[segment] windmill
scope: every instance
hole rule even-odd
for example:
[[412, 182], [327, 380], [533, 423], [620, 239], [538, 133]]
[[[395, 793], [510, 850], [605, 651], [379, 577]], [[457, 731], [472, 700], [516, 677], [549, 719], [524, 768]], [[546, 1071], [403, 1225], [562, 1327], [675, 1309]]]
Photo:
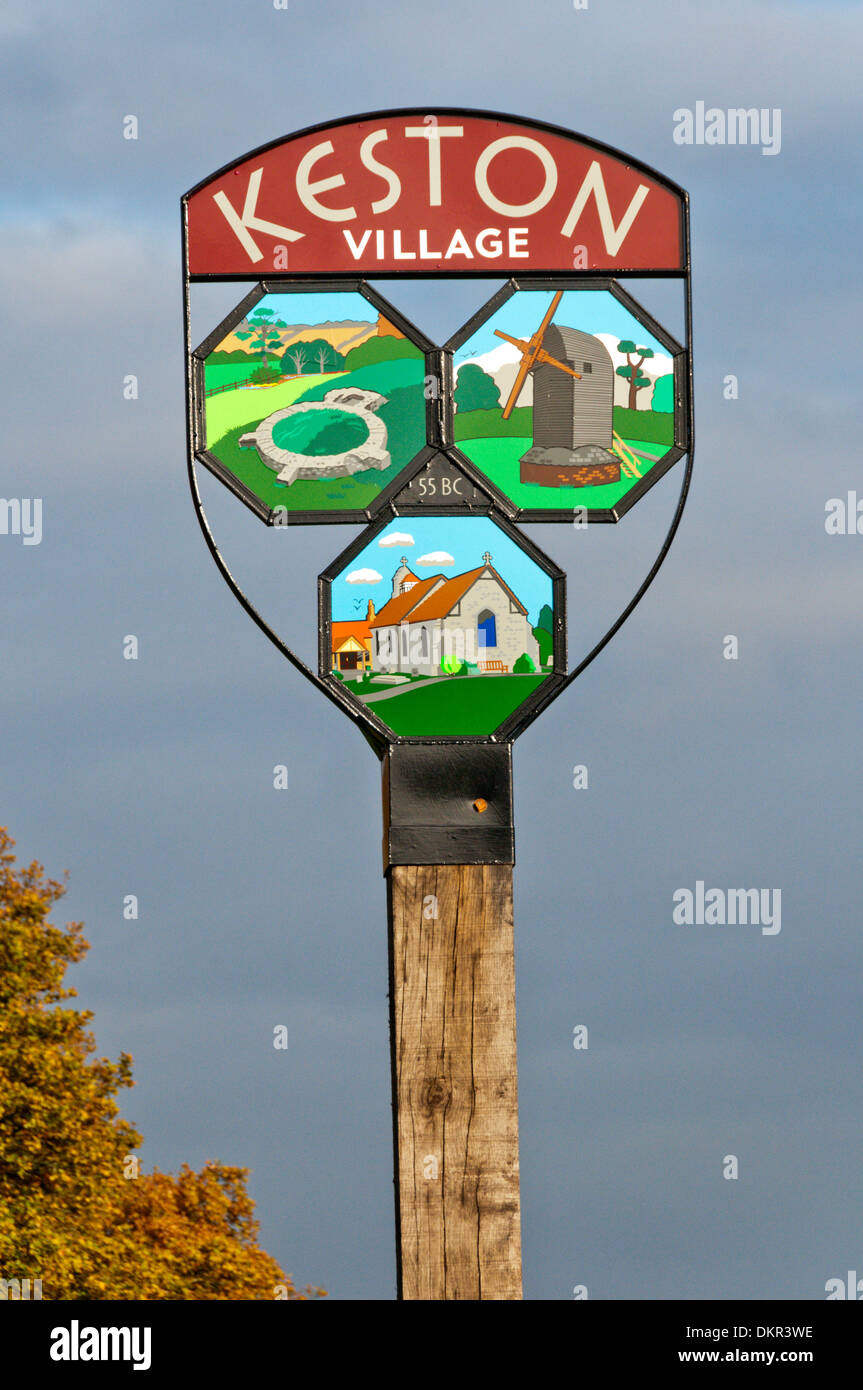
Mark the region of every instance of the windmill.
[[494, 330], [495, 334], [519, 348], [522, 353], [520, 366], [508, 399], [503, 411], [503, 418], [508, 420], [516, 403], [528, 374], [537, 363], [552, 365], [580, 380], [582, 375], [552, 356], [542, 348], [543, 338], [564, 293], [558, 290], [554, 296], [548, 309], [538, 329], [528, 341], [515, 338], [499, 330]]
[[526, 341], [496, 329], [494, 334], [516, 346], [521, 354], [518, 370], [503, 412], [504, 420], [511, 416], [529, 373], [533, 374], [533, 445], [520, 460], [521, 482], [557, 487], [576, 487], [619, 482], [622, 468], [630, 476], [639, 476], [636, 460], [613, 430], [614, 374], [612, 359], [599, 338], [552, 321], [564, 293], [557, 290], [536, 331]]

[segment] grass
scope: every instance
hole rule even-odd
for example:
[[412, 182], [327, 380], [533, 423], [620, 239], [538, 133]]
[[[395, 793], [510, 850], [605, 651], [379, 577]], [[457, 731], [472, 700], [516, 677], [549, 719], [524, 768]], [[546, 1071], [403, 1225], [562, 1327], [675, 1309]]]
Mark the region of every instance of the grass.
[[[424, 359], [420, 357], [386, 360], [341, 374], [344, 378], [343, 385], [376, 392], [389, 398], [396, 390], [409, 386], [423, 386]], [[312, 377], [304, 378], [311, 386], [303, 394], [305, 399], [319, 402], [331, 387], [312, 384]]]
[[[615, 406], [613, 413], [615, 430], [624, 438], [637, 432], [643, 437], [650, 439], [655, 444], [664, 444], [668, 449], [674, 442], [674, 415], [669, 412], [659, 412], [648, 409], [631, 410], [625, 407]], [[655, 447], [652, 452], [659, 452]]]
[[239, 382], [248, 378], [262, 363], [260, 359], [254, 359], [247, 363], [237, 362], [212, 364], [205, 361], [205, 384], [207, 389], [223, 386], [233, 382]]
[[241, 425], [220, 439], [212, 453], [269, 508], [287, 507], [289, 512], [311, 510], [361, 510], [368, 506], [399, 473], [403, 465], [397, 462], [384, 470], [369, 470], [340, 478], [324, 480], [298, 480], [287, 487], [277, 482], [276, 473], [262, 462], [255, 449], [239, 449], [238, 440], [248, 429], [248, 425]]
[[206, 420], [207, 448], [212, 449], [231, 431], [240, 426], [255, 426], [273, 412], [291, 405], [310, 388], [336, 380], [342, 373], [324, 375], [318, 374], [299, 377], [271, 386], [253, 389], [242, 389], [222, 393], [206, 399]]
[[[519, 506], [526, 509], [557, 509], [570, 512], [577, 507], [596, 509], [612, 508], [630, 489], [636, 481], [623, 475], [619, 482], [600, 486], [572, 487], [545, 487], [539, 484], [527, 484], [520, 481], [520, 458], [532, 445], [532, 437], [499, 437], [490, 439], [462, 439], [459, 444], [461, 451], [507, 495]], [[628, 446], [649, 453], [659, 453], [662, 447], [652, 443], [626, 439]], [[655, 465], [639, 460], [645, 474]]]
[[401, 736], [480, 736], [492, 733], [513, 711], [519, 707], [546, 677], [539, 673], [525, 676], [510, 675], [459, 677], [429, 685], [412, 686], [401, 694], [368, 706], [392, 731]]
[[517, 436], [522, 437], [532, 431], [533, 408], [516, 406], [508, 419], [504, 420], [501, 409], [484, 409], [467, 412], [457, 411], [453, 423], [455, 440], [504, 436]]

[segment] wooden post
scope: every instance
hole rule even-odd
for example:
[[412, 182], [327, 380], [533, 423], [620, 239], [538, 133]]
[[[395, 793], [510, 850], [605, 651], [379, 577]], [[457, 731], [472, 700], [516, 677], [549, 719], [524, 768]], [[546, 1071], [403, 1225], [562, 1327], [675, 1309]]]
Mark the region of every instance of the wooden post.
[[512, 874], [511, 864], [394, 865], [388, 870], [391, 968], [391, 1008], [399, 1297], [406, 1300], [505, 1300], [522, 1298], [521, 1267]]

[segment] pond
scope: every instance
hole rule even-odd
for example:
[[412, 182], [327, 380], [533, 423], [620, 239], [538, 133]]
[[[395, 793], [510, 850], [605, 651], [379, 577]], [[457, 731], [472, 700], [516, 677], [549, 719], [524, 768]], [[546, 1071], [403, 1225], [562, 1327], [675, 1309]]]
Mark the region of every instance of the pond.
[[369, 436], [368, 426], [358, 414], [349, 411], [327, 408], [299, 411], [280, 420], [273, 426], [272, 435], [274, 445], [290, 452], [317, 457], [341, 454], [364, 443]]

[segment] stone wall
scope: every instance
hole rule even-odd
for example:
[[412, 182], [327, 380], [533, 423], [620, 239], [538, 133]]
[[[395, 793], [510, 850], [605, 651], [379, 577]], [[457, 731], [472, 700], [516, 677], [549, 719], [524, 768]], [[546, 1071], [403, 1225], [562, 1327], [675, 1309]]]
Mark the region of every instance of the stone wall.
[[479, 614], [487, 609], [495, 615], [497, 645], [478, 650], [478, 660], [500, 660], [511, 670], [516, 659], [524, 652], [531, 657], [536, 667], [540, 669], [539, 645], [532, 632], [528, 619], [512, 602], [506, 592], [491, 575], [479, 578], [459, 604], [459, 611], [446, 618], [445, 625], [448, 630], [459, 628], [467, 634], [473, 632], [475, 642]]

